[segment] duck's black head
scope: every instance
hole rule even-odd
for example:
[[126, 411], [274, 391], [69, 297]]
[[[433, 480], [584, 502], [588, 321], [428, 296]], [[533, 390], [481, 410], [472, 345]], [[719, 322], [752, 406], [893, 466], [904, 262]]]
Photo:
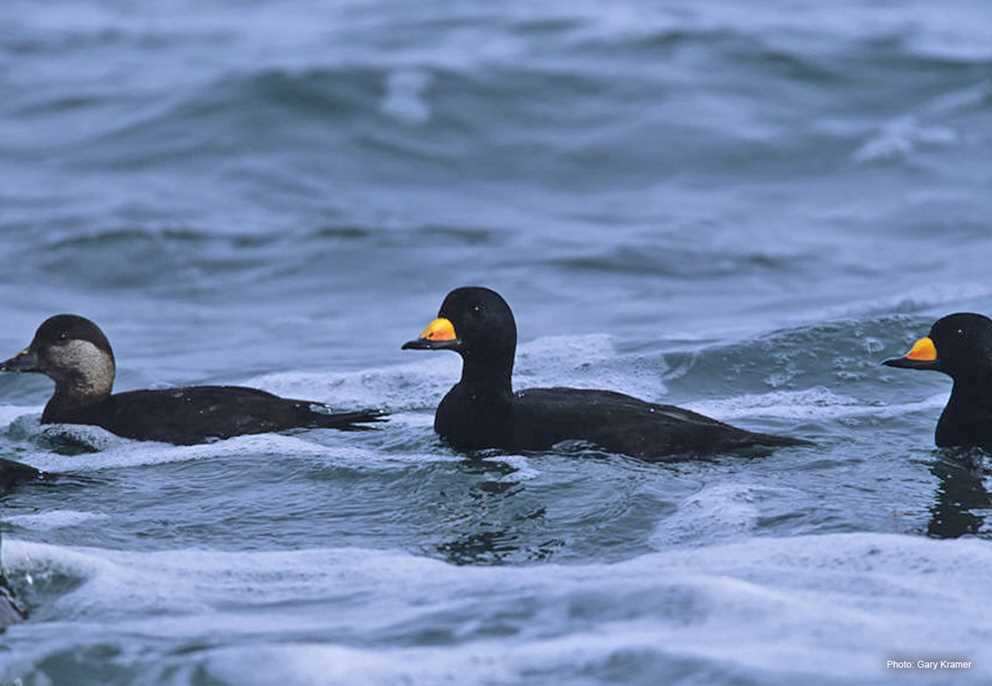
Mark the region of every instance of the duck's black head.
[[974, 376], [984, 372], [992, 371], [992, 319], [980, 314], [970, 313], [958, 313], [943, 317], [933, 325], [928, 336], [918, 340], [905, 356], [884, 361], [884, 365], [901, 368], [940, 371], [956, 379]]
[[48, 318], [38, 329], [29, 346], [24, 350], [0, 365], [0, 371], [35, 372], [46, 374], [56, 382], [56, 393], [90, 397], [102, 397], [111, 393], [115, 374], [115, 362], [110, 343], [96, 324], [85, 318], [76, 315], [62, 314]]
[[437, 318], [430, 322], [417, 339], [403, 344], [402, 349], [443, 350], [452, 350], [460, 353], [467, 364], [482, 365], [511, 373], [517, 340], [516, 324], [510, 307], [500, 295], [491, 289], [479, 287], [463, 287], [451, 291], [442, 303]]

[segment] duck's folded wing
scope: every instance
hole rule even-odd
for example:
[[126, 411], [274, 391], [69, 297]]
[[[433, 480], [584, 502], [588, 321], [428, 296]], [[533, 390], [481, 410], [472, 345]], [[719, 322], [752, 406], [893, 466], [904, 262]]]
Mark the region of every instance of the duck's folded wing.
[[142, 440], [154, 440], [183, 444], [191, 444], [211, 439], [300, 428], [334, 428], [344, 430], [362, 430], [367, 423], [381, 421], [386, 414], [379, 410], [337, 411], [323, 403], [283, 398], [257, 389], [227, 386], [200, 386], [171, 389], [132, 391], [111, 396], [112, 404], [101, 426], [119, 435]]
[[576, 440], [592, 443], [608, 451], [648, 458], [716, 453], [761, 447], [774, 447], [802, 444], [795, 439], [750, 432], [688, 410], [673, 406], [651, 403], [626, 395], [610, 391], [564, 388], [528, 389], [517, 394], [514, 401], [515, 441], [521, 449], [545, 449], [557, 443]]

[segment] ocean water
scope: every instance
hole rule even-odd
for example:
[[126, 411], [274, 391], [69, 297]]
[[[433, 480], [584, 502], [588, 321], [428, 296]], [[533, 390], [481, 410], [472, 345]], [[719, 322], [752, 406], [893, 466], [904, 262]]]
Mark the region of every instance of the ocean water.
[[[315, 430], [182, 447], [123, 440], [96, 429], [39, 426], [52, 383], [29, 375], [0, 377], [0, 455], [41, 467], [57, 477], [3, 496], [3, 565], [32, 618], [0, 635], [0, 683], [41, 684], [975, 684], [992, 682], [992, 502], [989, 458], [935, 451], [932, 431], [950, 388], [945, 378], [879, 367], [952, 310], [992, 311], [992, 5], [986, 2], [552, 2], [537, 3], [173, 0], [6, 0], [0, 15], [0, 356], [17, 353], [49, 314], [75, 311], [99, 322], [118, 353], [118, 390], [197, 383], [240, 383], [342, 406], [386, 406], [396, 414], [382, 431], [346, 434]], [[521, 340], [515, 384], [610, 388], [695, 409], [745, 427], [805, 437], [817, 443], [761, 458], [649, 464], [611, 454], [455, 454], [432, 435], [432, 410], [459, 373], [456, 356], [399, 351], [432, 318], [449, 288], [484, 284], [501, 291], [515, 309]], [[886, 668], [886, 659], [971, 659], [971, 670], [901, 673]]]

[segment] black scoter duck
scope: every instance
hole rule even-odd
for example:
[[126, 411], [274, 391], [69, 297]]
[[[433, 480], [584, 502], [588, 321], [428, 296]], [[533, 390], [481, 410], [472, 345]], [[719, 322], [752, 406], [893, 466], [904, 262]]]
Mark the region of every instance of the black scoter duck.
[[88, 319], [75, 315], [63, 314], [51, 317], [40, 326], [28, 348], [0, 365], [0, 371], [35, 372], [46, 374], [55, 382], [55, 392], [43, 411], [42, 424], [57, 423], [96, 425], [122, 437], [186, 445], [240, 435], [281, 431], [296, 428], [331, 428], [343, 430], [358, 430], [368, 428], [365, 424], [382, 420], [386, 413], [372, 408], [338, 414], [323, 403], [305, 400], [287, 399], [257, 389], [231, 386], [203, 386], [134, 391], [112, 394], [115, 372], [115, 359], [109, 342], [98, 326]]
[[941, 318], [931, 327], [929, 335], [916, 341], [909, 352], [902, 357], [885, 360], [883, 364], [891, 367], [942, 372], [952, 378], [953, 385], [951, 394], [937, 424], [935, 439], [937, 447], [978, 447], [992, 449], [992, 319], [977, 313], [956, 313]]
[[608, 451], [656, 461], [675, 456], [708, 454], [808, 444], [801, 440], [747, 431], [678, 407], [651, 403], [613, 391], [564, 388], [530, 389], [514, 393], [511, 381], [518, 333], [512, 311], [501, 295], [485, 287], [463, 287], [448, 293], [437, 316], [416, 339], [403, 345], [403, 349], [450, 350], [460, 353], [463, 363], [461, 380], [446, 394], [436, 411], [434, 426], [437, 433], [456, 449], [467, 450], [487, 448], [542, 451], [565, 441], [587, 442]]

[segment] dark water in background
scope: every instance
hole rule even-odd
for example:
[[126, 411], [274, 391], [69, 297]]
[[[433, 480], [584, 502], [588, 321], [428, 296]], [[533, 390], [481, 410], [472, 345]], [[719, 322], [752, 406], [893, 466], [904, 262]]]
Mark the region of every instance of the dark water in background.
[[[949, 310], [992, 311], [989, 272], [992, 184], [992, 7], [984, 1], [941, 3], [499, 3], [131, 1], [5, 2], [0, 14], [0, 312], [0, 352], [15, 353], [48, 314], [72, 310], [99, 321], [118, 352], [119, 388], [230, 381], [346, 405], [386, 404], [398, 414], [377, 434], [261, 436], [185, 448], [128, 442], [86, 429], [103, 452], [69, 456], [36, 421], [51, 384], [29, 377], [0, 378], [3, 455], [76, 476], [54, 487], [24, 488], [4, 500], [4, 563], [34, 617], [0, 639], [0, 679], [27, 683], [726, 683], [982, 683], [992, 678], [988, 477], [932, 450], [932, 428], [949, 389], [944, 379], [879, 368]], [[687, 406], [745, 426], [812, 437], [820, 444], [751, 462], [733, 458], [659, 467], [621, 458], [514, 455], [467, 461], [438, 444], [429, 428], [434, 405], [458, 375], [455, 356], [400, 353], [454, 286], [479, 283], [499, 289], [514, 307], [521, 335], [517, 383], [608, 387]], [[884, 671], [886, 657], [974, 659], [970, 673], [907, 676]]]

